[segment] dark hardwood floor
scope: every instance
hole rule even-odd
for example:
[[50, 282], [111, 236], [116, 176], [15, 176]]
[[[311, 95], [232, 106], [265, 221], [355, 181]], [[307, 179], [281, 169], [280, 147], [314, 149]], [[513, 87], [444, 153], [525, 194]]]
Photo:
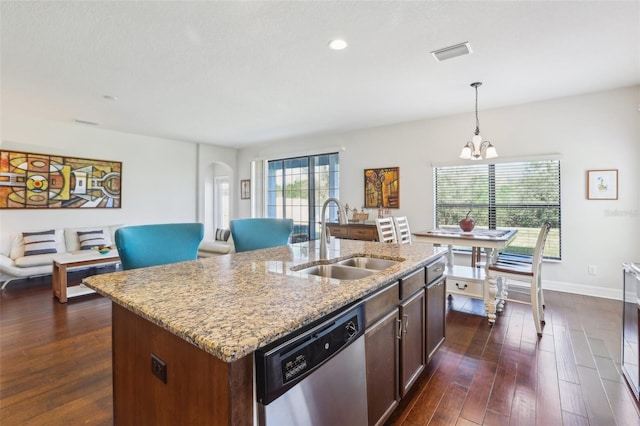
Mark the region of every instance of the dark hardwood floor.
[[[388, 421], [388, 425], [640, 425], [638, 408], [620, 372], [621, 302], [556, 292], [546, 291], [546, 324], [542, 339], [537, 339], [529, 306], [509, 302], [493, 328], [487, 325], [481, 301], [457, 297], [448, 305], [446, 341], [411, 392]], [[100, 296], [85, 296], [60, 305], [52, 296], [48, 279], [31, 280], [26, 289], [17, 284], [0, 295], [0, 425], [112, 425], [111, 330], [111, 303]]]

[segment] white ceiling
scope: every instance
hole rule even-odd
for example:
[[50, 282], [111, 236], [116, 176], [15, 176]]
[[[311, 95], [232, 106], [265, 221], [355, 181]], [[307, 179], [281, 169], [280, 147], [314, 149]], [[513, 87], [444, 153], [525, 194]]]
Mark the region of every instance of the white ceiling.
[[[98, 122], [104, 128], [167, 138], [239, 147], [270, 140], [319, 133], [337, 132], [473, 111], [474, 95], [470, 82], [483, 81], [479, 94], [480, 119], [486, 109], [640, 84], [640, 1], [471, 1], [305, 1], [163, 1], [103, 1], [23, 2], [1, 1], [1, 105], [3, 114], [18, 114], [72, 122], [76, 119]], [[439, 63], [429, 54], [433, 50], [466, 41], [471, 43], [473, 54]], [[344, 38], [350, 45], [341, 52], [326, 48], [332, 38]], [[103, 99], [103, 95], [117, 96], [117, 102]]]

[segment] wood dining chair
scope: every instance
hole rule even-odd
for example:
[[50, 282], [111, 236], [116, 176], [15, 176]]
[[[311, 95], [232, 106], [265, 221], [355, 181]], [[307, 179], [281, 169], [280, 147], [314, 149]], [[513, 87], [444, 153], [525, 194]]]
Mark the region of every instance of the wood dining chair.
[[484, 267], [484, 263], [481, 262], [482, 256], [482, 248], [480, 247], [472, 247], [471, 252], [471, 266], [473, 267], [480, 268]]
[[397, 243], [397, 238], [394, 225], [393, 218], [389, 217], [382, 218], [376, 218], [376, 225], [378, 233], [378, 239], [380, 242], [391, 243]]
[[[521, 303], [529, 303], [532, 307], [532, 312], [538, 337], [542, 337], [542, 328], [545, 323], [544, 316], [544, 297], [543, 293], [541, 275], [543, 255], [545, 243], [551, 226], [549, 222], [545, 222], [542, 226], [539, 232], [533, 256], [516, 255], [507, 253], [499, 255], [497, 261], [488, 267], [488, 279], [490, 283], [497, 286], [497, 290], [496, 299], [499, 299], [502, 306], [506, 300]], [[528, 301], [519, 300], [509, 296], [508, 280], [524, 282], [528, 282], [530, 286], [530, 292]]]
[[400, 244], [411, 244], [411, 235], [409, 227], [408, 220], [406, 216], [402, 216], [400, 217], [393, 217], [394, 224], [397, 242]]

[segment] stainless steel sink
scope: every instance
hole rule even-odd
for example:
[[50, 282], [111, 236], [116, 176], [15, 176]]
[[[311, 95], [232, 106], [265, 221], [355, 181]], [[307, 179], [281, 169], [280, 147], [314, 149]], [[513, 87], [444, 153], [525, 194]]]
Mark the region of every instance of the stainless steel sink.
[[367, 269], [370, 270], [382, 270], [398, 263], [400, 261], [384, 259], [367, 257], [353, 257], [336, 263], [341, 265]]
[[301, 273], [343, 280], [354, 280], [366, 277], [374, 273], [374, 270], [348, 266], [333, 264], [328, 265], [317, 265], [297, 271]]

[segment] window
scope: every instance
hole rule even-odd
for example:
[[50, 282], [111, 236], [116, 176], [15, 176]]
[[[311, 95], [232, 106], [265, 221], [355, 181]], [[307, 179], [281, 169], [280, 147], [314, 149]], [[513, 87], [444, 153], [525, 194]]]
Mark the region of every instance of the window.
[[[278, 218], [292, 218], [294, 222], [294, 230], [292, 236], [292, 243], [316, 239], [319, 237], [319, 225], [322, 205], [328, 197], [339, 197], [339, 153], [318, 155], [292, 158], [269, 161], [267, 171], [267, 217]], [[328, 209], [327, 220], [337, 221], [337, 207], [332, 203]]]
[[477, 227], [488, 229], [513, 228], [519, 229], [516, 238], [507, 248], [505, 252], [532, 254], [540, 227], [544, 221], [549, 221], [552, 226], [545, 247], [545, 258], [561, 259], [561, 245], [560, 160], [546, 160], [542, 161], [440, 167], [434, 168], [435, 202], [435, 219], [437, 227], [450, 226], [458, 227], [458, 222], [470, 212], [470, 216], [474, 218]]

